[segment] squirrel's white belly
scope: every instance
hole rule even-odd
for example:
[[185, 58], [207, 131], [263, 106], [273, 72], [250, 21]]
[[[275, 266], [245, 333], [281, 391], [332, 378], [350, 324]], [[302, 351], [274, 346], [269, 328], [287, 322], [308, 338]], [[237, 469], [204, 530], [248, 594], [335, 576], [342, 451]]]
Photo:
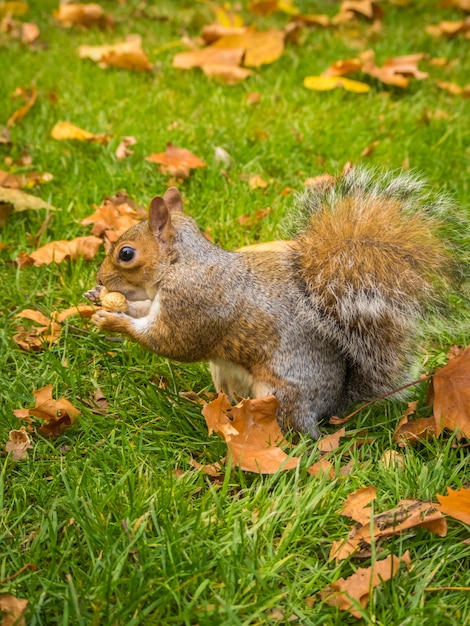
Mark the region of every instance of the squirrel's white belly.
[[236, 396], [255, 398], [263, 397], [272, 394], [272, 388], [262, 381], [255, 380], [248, 370], [236, 364], [220, 359], [210, 361], [210, 370], [217, 392], [222, 392], [228, 395], [231, 400], [236, 399]]

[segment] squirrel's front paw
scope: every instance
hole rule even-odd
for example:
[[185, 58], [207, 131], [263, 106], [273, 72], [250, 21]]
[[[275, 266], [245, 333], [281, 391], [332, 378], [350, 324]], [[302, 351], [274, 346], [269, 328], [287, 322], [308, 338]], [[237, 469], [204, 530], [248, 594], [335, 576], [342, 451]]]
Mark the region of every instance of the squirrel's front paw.
[[127, 316], [121, 312], [115, 311], [117, 312], [108, 311], [104, 309], [99, 309], [94, 314], [91, 319], [94, 324], [102, 330], [109, 332], [118, 332], [125, 333], [129, 331], [129, 320]]

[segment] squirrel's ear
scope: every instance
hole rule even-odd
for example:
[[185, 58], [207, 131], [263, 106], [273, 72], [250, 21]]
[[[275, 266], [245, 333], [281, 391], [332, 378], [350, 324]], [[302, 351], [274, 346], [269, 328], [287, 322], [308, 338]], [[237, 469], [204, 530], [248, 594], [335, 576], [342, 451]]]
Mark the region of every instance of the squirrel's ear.
[[165, 238], [165, 234], [171, 226], [171, 219], [168, 207], [164, 199], [160, 196], [156, 196], [152, 200], [150, 204], [148, 221], [150, 230], [160, 238]]
[[183, 212], [183, 204], [181, 195], [179, 191], [176, 187], [170, 187], [165, 193], [163, 197], [165, 202], [167, 206], [171, 212], [176, 211]]

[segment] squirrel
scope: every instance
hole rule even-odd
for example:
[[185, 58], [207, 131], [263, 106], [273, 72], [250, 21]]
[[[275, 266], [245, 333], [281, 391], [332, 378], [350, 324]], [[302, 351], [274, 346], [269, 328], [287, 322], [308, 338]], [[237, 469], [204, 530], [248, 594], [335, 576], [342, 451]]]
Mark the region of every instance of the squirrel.
[[336, 178], [327, 175], [301, 195], [294, 219], [298, 233], [290, 240], [255, 245], [230, 252], [211, 243], [201, 232], [193, 218], [183, 212], [183, 201], [175, 186], [151, 200], [148, 219], [133, 226], [122, 235], [107, 254], [97, 274], [97, 282], [108, 290], [126, 295], [127, 312], [98, 309], [91, 320], [103, 331], [122, 333], [159, 355], [181, 362], [209, 361], [216, 390], [233, 397], [260, 397], [272, 394], [278, 399], [277, 419], [283, 432], [292, 430], [319, 438], [319, 420], [345, 411], [350, 404], [386, 394], [403, 384], [413, 361], [419, 319], [435, 293], [435, 278], [442, 274], [448, 255], [437, 234], [438, 223], [434, 217], [436, 203], [421, 180], [408, 172], [380, 176], [359, 166]]

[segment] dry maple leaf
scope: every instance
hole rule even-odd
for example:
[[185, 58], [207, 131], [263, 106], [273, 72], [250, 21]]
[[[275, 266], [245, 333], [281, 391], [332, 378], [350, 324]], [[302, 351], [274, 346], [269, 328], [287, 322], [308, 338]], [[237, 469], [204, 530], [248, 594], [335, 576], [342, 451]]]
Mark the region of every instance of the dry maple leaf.
[[33, 392], [35, 400], [35, 407], [32, 409], [19, 409], [13, 411], [14, 415], [20, 419], [25, 419], [28, 423], [32, 422], [31, 416], [36, 417], [43, 421], [43, 425], [38, 429], [40, 433], [47, 437], [54, 437], [59, 435], [70, 427], [76, 420], [80, 413], [66, 398], [61, 398], [54, 400], [52, 396], [52, 383], [42, 388]]
[[363, 525], [368, 523], [370, 520], [372, 509], [367, 506], [370, 502], [376, 499], [377, 495], [376, 488], [370, 485], [369, 487], [361, 488], [349, 494], [341, 510], [341, 514], [347, 516]]
[[92, 235], [103, 238], [105, 243], [105, 248], [107, 252], [113, 243], [129, 228], [146, 216], [146, 212], [135, 204], [125, 193], [119, 193], [115, 196], [106, 198], [101, 206], [95, 206], [96, 212], [80, 221], [82, 225], [86, 225], [93, 224]]
[[151, 71], [153, 68], [148, 57], [141, 47], [141, 37], [138, 35], [128, 35], [125, 41], [116, 44], [97, 46], [80, 45], [78, 49], [79, 58], [89, 58], [99, 64], [101, 68], [114, 67], [124, 69], [140, 71]]
[[409, 552], [407, 550], [401, 558], [391, 554], [381, 561], [376, 561], [371, 567], [365, 568], [358, 568], [356, 572], [347, 578], [341, 578], [335, 581], [320, 593], [322, 600], [331, 606], [336, 607], [341, 610], [347, 610], [354, 616], [358, 618], [362, 618], [362, 613], [356, 606], [353, 601], [357, 601], [363, 608], [366, 607], [370, 597], [372, 589], [396, 575], [402, 562], [410, 564]]
[[275, 397], [271, 396], [250, 400], [242, 400], [237, 406], [232, 407], [226, 395], [220, 393], [216, 399], [204, 406], [202, 412], [208, 426], [209, 434], [216, 432], [225, 439], [233, 465], [245, 471], [270, 474], [282, 470], [292, 469], [298, 465], [300, 458], [290, 458], [278, 445], [284, 440], [276, 419], [276, 412], [278, 403]]
[[5, 447], [6, 452], [11, 452], [12, 458], [14, 460], [21, 460], [27, 458], [28, 454], [27, 450], [32, 448], [29, 437], [24, 426], [17, 430], [11, 430], [9, 433], [9, 439], [6, 444]]
[[427, 78], [428, 74], [418, 69], [418, 62], [423, 58], [424, 54], [420, 53], [412, 54], [388, 59], [382, 67], [378, 67], [375, 63], [374, 59], [375, 55], [373, 50], [368, 50], [360, 54], [360, 59], [362, 62], [362, 72], [370, 75], [387, 84], [391, 84], [403, 88], [408, 86], [410, 78], [408, 77], [413, 77], [419, 80]]
[[201, 68], [207, 77], [217, 79], [221, 82], [228, 85], [234, 85], [244, 80], [253, 73], [251, 70], [237, 66], [214, 64], [204, 64]]
[[93, 3], [85, 4], [61, 4], [58, 9], [53, 11], [53, 15], [64, 27], [79, 26], [87, 27], [96, 26], [102, 28], [111, 27], [113, 22], [111, 18], [105, 14], [104, 10], [100, 5]]
[[435, 507], [440, 510], [440, 511], [461, 521], [470, 526], [470, 489], [462, 488], [458, 490], [453, 490], [447, 486], [448, 495], [444, 496], [437, 494], [437, 498], [440, 504]]
[[214, 65], [226, 67], [234, 67], [239, 66], [243, 57], [243, 48], [233, 48], [227, 49], [210, 46], [203, 49], [180, 53], [174, 56], [172, 64], [174, 68], [183, 69], [190, 69], [196, 67], [203, 67]]
[[280, 57], [284, 49], [284, 44], [285, 32], [276, 30], [264, 31], [247, 30], [245, 33], [237, 35], [229, 35], [222, 37], [215, 42], [212, 47], [227, 49], [242, 49], [244, 52], [244, 65], [250, 67], [257, 67], [263, 64], [268, 64], [273, 62]]
[[339, 446], [340, 438], [346, 435], [345, 427], [344, 427], [329, 435], [325, 436], [321, 438], [317, 441], [317, 446], [320, 451], [325, 453], [337, 450]]
[[58, 121], [50, 132], [53, 139], [60, 140], [75, 140], [100, 143], [106, 145], [109, 141], [111, 137], [110, 135], [102, 134], [95, 134], [76, 126], [67, 121]]
[[461, 434], [470, 439], [470, 345], [461, 354], [450, 360], [448, 364], [436, 371], [432, 378], [428, 393], [427, 402], [433, 406], [433, 411], [437, 436], [441, 435], [442, 429], [458, 430]]
[[437, 37], [447, 36], [448, 37], [452, 37], [458, 34], [465, 34], [466, 38], [470, 37], [470, 17], [466, 19], [458, 21], [443, 21], [438, 24], [426, 26], [426, 32], [431, 35]]
[[2, 626], [25, 626], [26, 624], [25, 618], [23, 614], [26, 609], [28, 604], [28, 600], [19, 599], [10, 594], [0, 593], [0, 611], [2, 619]]
[[12, 126], [22, 119], [26, 114], [30, 110], [34, 104], [37, 98], [37, 92], [36, 88], [26, 89], [21, 87], [16, 89], [14, 93], [14, 97], [20, 97], [26, 100], [26, 104], [22, 106], [19, 110], [15, 111], [10, 117], [7, 122], [7, 126]]
[[76, 260], [82, 257], [88, 261], [94, 258], [103, 242], [100, 238], [93, 236], [86, 236], [82, 237], [78, 237], [72, 240], [60, 240], [51, 242], [31, 253], [20, 253], [17, 262], [20, 267], [31, 265], [38, 267], [45, 264], [56, 263], [60, 263], [65, 260]]
[[[440, 536], [445, 536], [447, 532], [447, 526], [444, 517], [433, 503], [416, 500], [403, 500], [393, 509], [377, 514], [371, 519], [364, 516], [364, 523], [358, 522], [345, 540], [333, 541], [330, 552], [329, 559], [342, 560], [352, 555], [360, 557], [369, 557], [372, 543], [403, 532], [412, 528], [424, 528]], [[354, 515], [362, 515], [359, 509], [355, 509]], [[368, 511], [363, 506], [363, 512]]]
[[124, 136], [118, 146], [115, 153], [117, 158], [120, 160], [123, 160], [134, 153], [129, 147], [135, 145], [137, 142], [136, 138], [132, 136]]
[[145, 158], [146, 160], [155, 163], [160, 164], [160, 170], [165, 174], [169, 174], [178, 178], [185, 178], [189, 177], [191, 169], [207, 166], [204, 162], [188, 150], [179, 148], [169, 143], [164, 153], [152, 154]]

